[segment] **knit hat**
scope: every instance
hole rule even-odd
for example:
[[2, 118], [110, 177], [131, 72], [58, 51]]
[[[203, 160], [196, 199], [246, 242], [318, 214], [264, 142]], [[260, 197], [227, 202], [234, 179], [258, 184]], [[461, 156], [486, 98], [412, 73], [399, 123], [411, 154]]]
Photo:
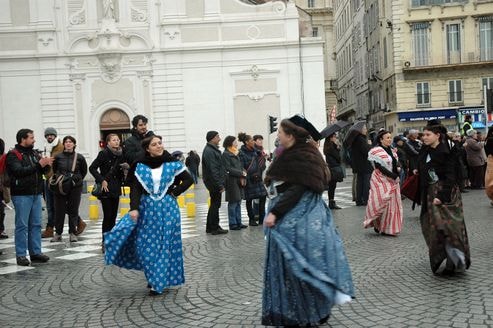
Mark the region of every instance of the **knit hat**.
[[206, 141], [208, 142], [212, 140], [214, 138], [219, 134], [217, 131], [208, 131], [206, 135]]
[[467, 136], [473, 136], [476, 132], [477, 134], [477, 131], [473, 129], [470, 129], [466, 131]]
[[55, 128], [51, 127], [49, 127], [45, 129], [44, 135], [45, 137], [49, 135], [54, 135], [55, 137], [57, 136], [57, 132]]

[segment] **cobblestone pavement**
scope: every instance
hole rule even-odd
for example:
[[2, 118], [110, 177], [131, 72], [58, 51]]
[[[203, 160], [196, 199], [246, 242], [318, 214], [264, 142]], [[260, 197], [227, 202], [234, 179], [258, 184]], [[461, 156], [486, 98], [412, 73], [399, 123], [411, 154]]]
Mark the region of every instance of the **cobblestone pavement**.
[[[56, 245], [44, 242], [44, 250], [51, 258], [49, 263], [35, 265], [20, 272], [15, 264], [15, 255], [12, 245], [13, 211], [8, 211], [7, 220], [9, 239], [1, 241], [0, 248], [4, 253], [0, 258], [0, 327], [260, 327], [260, 314], [264, 247], [262, 227], [254, 227], [217, 236], [205, 235], [204, 223], [206, 210], [206, 195], [200, 184], [195, 193], [198, 208], [196, 220], [183, 217], [186, 282], [182, 287], [169, 289], [160, 297], [147, 297], [146, 281], [142, 273], [104, 266], [100, 248], [100, 222], [91, 221], [78, 243], [70, 245], [69, 241]], [[409, 202], [405, 202], [405, 220], [402, 234], [398, 237], [377, 236], [372, 229], [362, 230], [364, 208], [351, 206], [349, 181], [340, 185], [338, 201], [349, 207], [334, 212], [334, 217], [344, 241], [351, 266], [356, 290], [356, 298], [351, 304], [334, 308], [328, 327], [493, 327], [493, 266], [492, 262], [493, 236], [492, 228], [493, 210], [482, 191], [472, 191], [464, 195], [465, 210], [472, 255], [472, 266], [465, 274], [451, 277], [436, 277], [430, 271], [425, 243], [422, 237], [416, 212], [411, 212]], [[226, 208], [224, 203], [222, 207], [222, 226], [227, 227], [225, 212]], [[87, 216], [87, 195], [80, 212]]]

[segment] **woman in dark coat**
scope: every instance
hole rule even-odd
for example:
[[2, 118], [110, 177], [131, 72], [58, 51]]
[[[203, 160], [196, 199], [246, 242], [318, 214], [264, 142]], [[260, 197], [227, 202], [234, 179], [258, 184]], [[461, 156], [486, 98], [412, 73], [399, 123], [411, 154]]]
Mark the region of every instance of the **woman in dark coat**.
[[267, 193], [263, 184], [262, 175], [266, 167], [265, 159], [260, 151], [255, 148], [255, 143], [252, 137], [244, 133], [239, 133], [238, 138], [244, 144], [241, 148], [239, 156], [242, 163], [243, 169], [245, 169], [247, 173], [247, 182], [244, 191], [244, 196], [246, 200], [246, 204], [249, 220], [249, 226], [257, 226], [258, 224], [255, 217], [256, 215], [253, 208], [253, 199], [259, 199], [259, 223], [262, 225], [265, 214], [265, 202]]
[[[67, 212], [69, 219], [69, 238], [70, 242], [77, 242], [76, 230], [79, 217], [79, 208], [82, 194], [83, 180], [87, 173], [87, 164], [85, 159], [81, 153], [75, 153], [76, 144], [76, 139], [71, 136], [65, 136], [62, 141], [64, 148], [63, 152], [55, 156], [53, 164], [53, 173], [59, 176], [72, 172], [74, 184], [68, 193], [64, 195], [55, 191], [54, 197], [55, 213], [55, 223], [56, 233], [50, 242], [58, 242], [62, 241], [62, 237], [65, 215]], [[73, 173], [72, 169], [74, 158], [74, 153], [76, 156], [76, 164]]]
[[323, 151], [328, 165], [331, 172], [331, 179], [328, 186], [329, 208], [332, 209], [342, 209], [336, 203], [334, 198], [337, 182], [342, 182], [342, 178], [337, 175], [342, 175], [342, 168], [341, 163], [340, 148], [338, 143], [336, 134], [334, 133], [325, 139], [324, 147]]
[[[101, 184], [102, 194], [98, 198], [101, 202], [103, 213], [103, 222], [102, 227], [103, 239], [105, 232], [111, 231], [115, 224], [118, 211], [119, 199], [124, 177], [123, 170], [121, 165], [123, 161], [122, 152], [118, 135], [114, 134], [109, 134], [106, 138], [107, 147], [103, 150], [101, 150], [96, 158], [92, 163], [89, 168], [90, 173], [94, 176], [96, 183]], [[104, 240], [103, 242], [103, 252], [104, 250]]]
[[225, 150], [222, 155], [226, 175], [225, 184], [225, 198], [228, 203], [228, 210], [229, 226], [230, 230], [238, 230], [248, 227], [241, 223], [241, 202], [243, 194], [243, 188], [240, 184], [240, 178], [246, 179], [246, 171], [243, 169], [242, 164], [238, 156], [239, 153], [238, 148], [238, 142], [234, 136], [228, 136], [224, 139], [223, 146]]
[[425, 126], [423, 139], [424, 145], [420, 151], [418, 159], [418, 170], [420, 179], [421, 207], [420, 221], [424, 238], [429, 249], [429, 256], [432, 273], [439, 274], [449, 272], [462, 272], [469, 267], [471, 262], [469, 246], [465, 223], [461, 196], [456, 176], [455, 159], [449, 148], [446, 138], [446, 129], [440, 124]]

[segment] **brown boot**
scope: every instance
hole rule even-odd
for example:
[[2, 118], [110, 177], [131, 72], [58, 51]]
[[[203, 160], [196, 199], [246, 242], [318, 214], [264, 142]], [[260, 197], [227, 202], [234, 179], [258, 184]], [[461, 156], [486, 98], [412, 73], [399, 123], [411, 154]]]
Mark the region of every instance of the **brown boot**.
[[43, 231], [41, 236], [43, 237], [41, 238], [52, 238], [54, 236], [54, 232], [53, 227], [47, 226], [45, 230]]
[[77, 226], [77, 232], [76, 230], [75, 235], [81, 235], [85, 229], [87, 225], [79, 216], [79, 222]]

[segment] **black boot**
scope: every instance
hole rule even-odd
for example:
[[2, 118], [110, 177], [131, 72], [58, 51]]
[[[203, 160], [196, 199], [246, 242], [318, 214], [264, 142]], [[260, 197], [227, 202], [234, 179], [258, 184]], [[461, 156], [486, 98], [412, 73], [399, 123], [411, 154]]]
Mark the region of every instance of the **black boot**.
[[341, 209], [341, 207], [337, 206], [335, 200], [329, 200], [329, 208], [332, 209]]
[[252, 226], [258, 226], [258, 224], [256, 220], [255, 219], [254, 217], [253, 219], [249, 219], [249, 225]]

